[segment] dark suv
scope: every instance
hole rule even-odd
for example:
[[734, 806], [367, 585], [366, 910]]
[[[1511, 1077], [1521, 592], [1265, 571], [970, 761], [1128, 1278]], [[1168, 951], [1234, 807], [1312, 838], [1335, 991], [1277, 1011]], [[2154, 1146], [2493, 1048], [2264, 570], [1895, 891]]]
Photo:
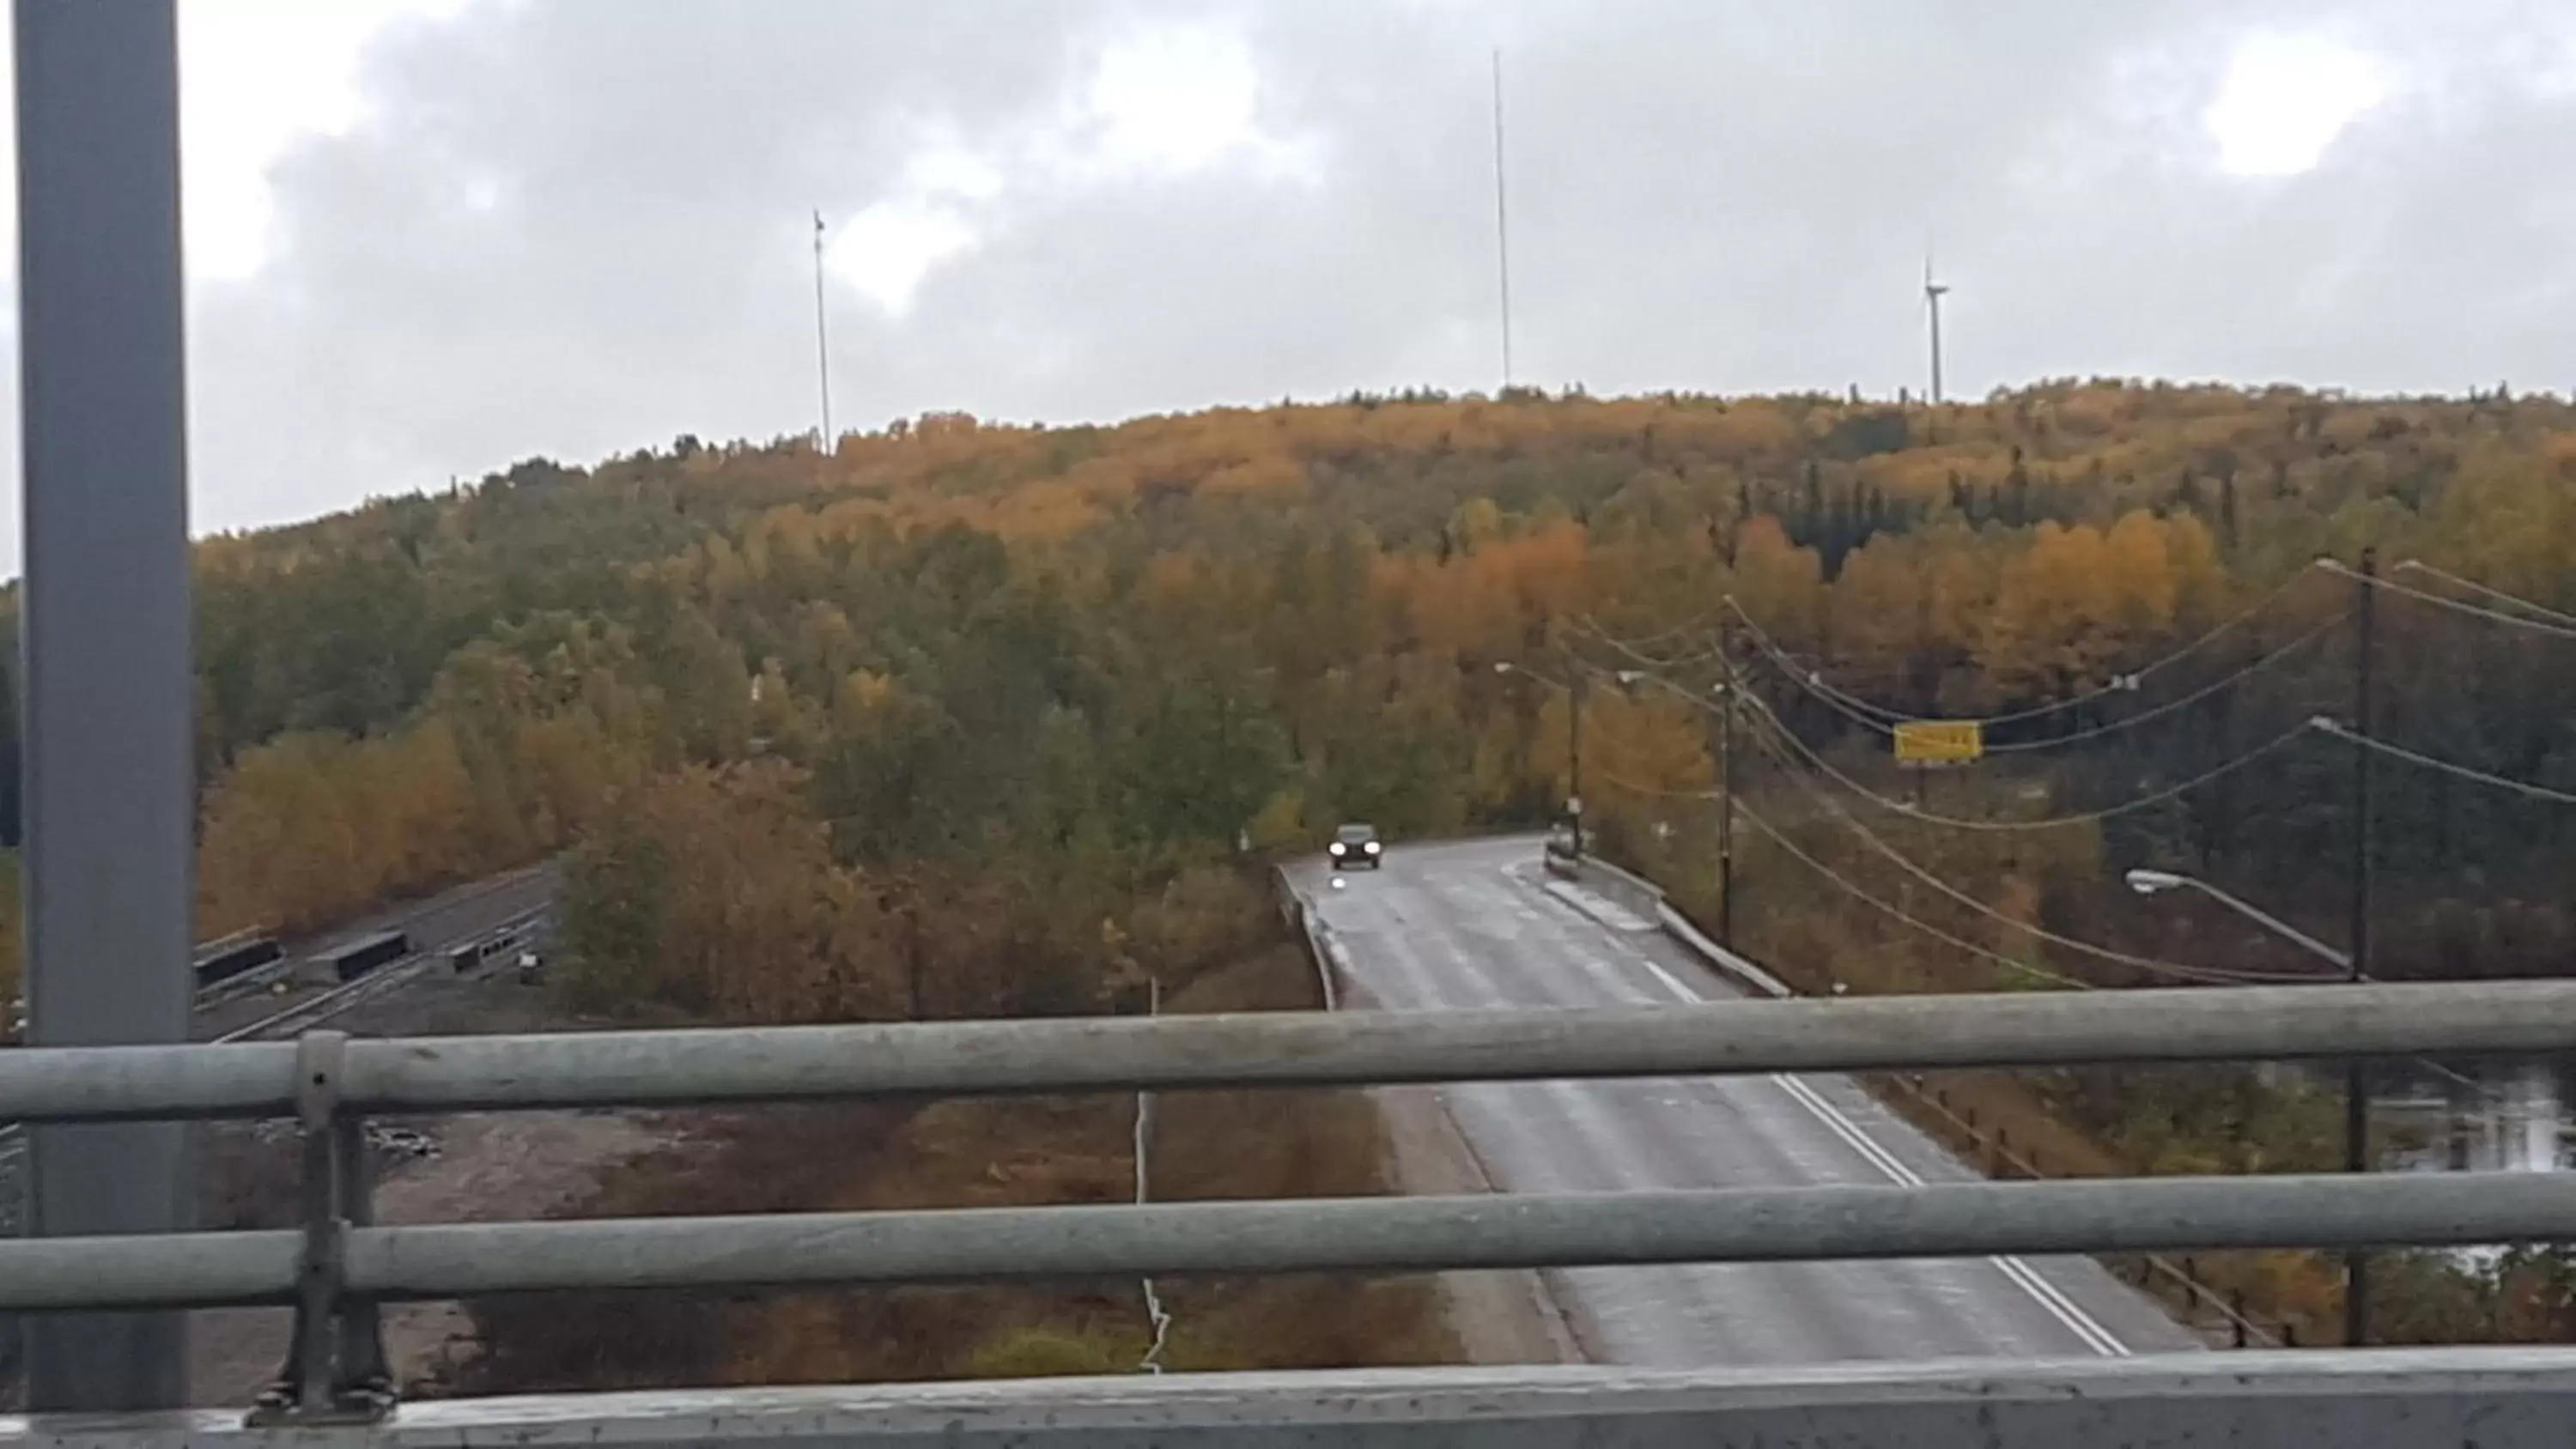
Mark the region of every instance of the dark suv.
[[1381, 869], [1383, 857], [1383, 847], [1373, 826], [1361, 822], [1339, 826], [1333, 841], [1328, 847], [1328, 853], [1335, 866], [1344, 869]]

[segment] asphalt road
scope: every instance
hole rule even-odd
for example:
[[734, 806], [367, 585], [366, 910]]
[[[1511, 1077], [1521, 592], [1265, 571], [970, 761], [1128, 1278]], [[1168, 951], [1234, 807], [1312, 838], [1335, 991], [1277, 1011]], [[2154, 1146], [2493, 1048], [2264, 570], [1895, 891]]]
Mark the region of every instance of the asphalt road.
[[[1547, 1280], [1592, 1358], [1639, 1366], [1755, 1365], [1969, 1356], [2065, 1358], [2191, 1349], [2202, 1345], [2152, 1303], [2087, 1259], [2011, 1258], [1561, 1270]], [[1459, 1085], [1439, 1093], [1487, 1178], [1501, 1191], [1544, 1192], [1894, 1183], [1969, 1179], [1976, 1175], [1844, 1076], [1745, 1077]], [[1738, 994], [1649, 922], [1544, 873], [1535, 839], [1390, 847], [1384, 871], [1350, 874], [1336, 891], [1318, 863], [1296, 876], [1333, 938], [1356, 1003], [1404, 1011], [1509, 1006], [1598, 1006], [1731, 998]]]
[[255, 991], [198, 1009], [192, 1031], [203, 1041], [236, 1031], [329, 990], [335, 983], [319, 980], [311, 958], [345, 941], [387, 929], [405, 929], [415, 953], [438, 954], [550, 905], [560, 882], [555, 867], [549, 864], [488, 877], [421, 900], [383, 910], [335, 931], [288, 943], [293, 964], [285, 991]]

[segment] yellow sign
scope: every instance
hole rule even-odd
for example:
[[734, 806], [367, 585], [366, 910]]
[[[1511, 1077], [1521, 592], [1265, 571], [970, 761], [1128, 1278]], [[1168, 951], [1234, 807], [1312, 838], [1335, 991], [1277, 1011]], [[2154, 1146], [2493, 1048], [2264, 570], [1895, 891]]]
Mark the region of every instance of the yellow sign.
[[1901, 764], [1959, 764], [1973, 762], [1981, 758], [1983, 753], [1981, 724], [1974, 721], [1924, 721], [1899, 722], [1894, 729], [1894, 755]]

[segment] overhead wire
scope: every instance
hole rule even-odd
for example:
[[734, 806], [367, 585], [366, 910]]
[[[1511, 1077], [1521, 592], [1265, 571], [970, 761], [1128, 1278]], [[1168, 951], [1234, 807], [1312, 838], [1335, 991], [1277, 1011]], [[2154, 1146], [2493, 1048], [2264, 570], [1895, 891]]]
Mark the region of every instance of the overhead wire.
[[[2204, 984], [2319, 984], [2342, 979], [2330, 973], [2261, 972], [2190, 966], [2122, 952], [2015, 920], [1945, 881], [1883, 839], [1802, 776], [1798, 783], [1849, 829], [1912, 876], [1971, 909], [2062, 948], [2129, 965], [2167, 978]], [[1869, 891], [1805, 850], [1735, 794], [1710, 789], [1678, 790], [1641, 784], [1595, 765], [1597, 774], [1633, 794], [1719, 803], [1750, 823], [1786, 853], [1854, 897], [1902, 923], [1965, 952], [2031, 978], [2082, 990], [2101, 989], [2097, 984], [2035, 966], [1993, 950], [1928, 921]], [[2417, 1063], [2442, 1077], [2492, 1098], [2494, 1090], [2427, 1057]], [[1703, 709], [1723, 709], [1664, 676], [1651, 674], [1644, 677]], [[1774, 734], [1804, 748], [1792, 731], [1756, 699]], [[2331, 720], [2316, 718], [2274, 745], [2312, 727], [2354, 737]], [[1784, 765], [1772, 736], [1756, 735]], [[2233, 763], [2242, 765], [2272, 747], [2267, 745]]]
[[2444, 582], [2509, 606], [2522, 609], [2571, 626], [2576, 626], [2576, 615], [2455, 574], [2423, 561], [2411, 559], [2396, 564], [2390, 572], [2410, 570], [2427, 574]]
[[1739, 801], [1735, 807], [1737, 814], [1787, 854], [1829, 880], [1849, 894], [1901, 922], [1957, 948], [2031, 978], [2079, 990], [2095, 989], [2093, 983], [2018, 961], [1919, 918], [1847, 878], [1801, 848], [1757, 812]]
[[[1770, 730], [1759, 738], [1785, 766], [1778, 747], [1783, 741], [1814, 770], [1886, 810], [1930, 823], [1979, 830], [2037, 829], [2106, 819], [2164, 801], [2253, 763], [2314, 729], [2414, 764], [2537, 799], [2576, 806], [2576, 793], [2483, 771], [2359, 734], [2327, 716], [2314, 718], [2194, 778], [2104, 809], [2029, 821], [1985, 821], [1937, 814], [1870, 789], [1836, 768], [1798, 737], [1765, 702], [1751, 700]], [[2057, 945], [2178, 979], [2233, 982], [2316, 982], [2318, 973], [2231, 972], [2139, 957], [2019, 923], [1943, 880], [1876, 835], [1802, 776], [1800, 783], [1848, 827], [1903, 870], [1961, 904]], [[2434, 605], [2533, 632], [2576, 638], [2576, 617], [2414, 560], [2400, 565], [2569, 626], [2564, 628], [2407, 587], [2384, 577], [2363, 575], [2328, 558], [2311, 565]], [[1776, 827], [1738, 800], [1731, 807], [1788, 853], [1863, 902], [1951, 945], [2035, 978], [2085, 988], [2090, 984], [2030, 966], [1939, 928], [1872, 894], [1795, 845]], [[1883, 734], [1914, 718], [1833, 686], [1818, 673], [1802, 669], [1731, 596], [1726, 600], [1766, 655], [1792, 679], [1842, 715]], [[2327, 619], [2215, 682], [2136, 715], [2059, 738], [1989, 748], [1989, 754], [2035, 749], [2110, 734], [2182, 708], [2230, 687], [2311, 642], [2350, 616], [2348, 611]], [[2115, 692], [2128, 693], [2138, 678], [2179, 661], [2268, 607], [2306, 576], [2304, 569], [2266, 596], [2178, 650], [2130, 674], [2125, 683], [2033, 709], [1982, 717], [1976, 723], [1995, 724], [2057, 712]], [[1654, 658], [1592, 624], [1590, 633], [1651, 670], [1707, 658], [1714, 650], [1678, 662]], [[1716, 791], [1680, 791], [1643, 786], [1604, 771], [1620, 789], [1672, 798], [1717, 799]], [[1724, 709], [1655, 672], [1645, 677], [1704, 709]], [[2428, 1060], [2438, 1074], [2483, 1090], [2483, 1086]], [[1718, 660], [1732, 678], [1732, 660]]]
[[[2321, 566], [2335, 566], [2322, 558], [2298, 570], [2267, 593], [2188, 642], [2153, 661], [2124, 673], [2125, 680], [2141, 680], [2189, 657], [2268, 610]], [[2012, 723], [2073, 709], [2110, 695], [2131, 692], [2129, 684], [2115, 683], [2049, 703], [1989, 715], [1957, 718], [1957, 722], [1974, 723], [1985, 726]], [[1816, 683], [1859, 708], [1896, 724], [1934, 718], [1877, 704], [1816, 676]], [[1768, 642], [1774, 650], [1780, 647], [1731, 593], [1723, 601], [1761, 642]]]
[[1831, 799], [1777, 752], [1777, 744], [1757, 727], [1756, 740], [1772, 750], [1808, 795], [1876, 852], [1908, 874], [1966, 908], [2065, 949], [2170, 978], [2209, 983], [2311, 983], [2323, 979], [2317, 972], [2270, 972], [2194, 966], [2131, 953], [2068, 936], [2014, 918], [1947, 881], [1895, 847]]
[[2492, 773], [2425, 754], [2378, 738], [2364, 736], [2336, 721], [2320, 719], [2310, 721], [2312, 727], [2349, 743], [2429, 769], [2552, 803], [2576, 805], [2576, 793]]
[[[1781, 749], [1782, 741], [1798, 743], [1776, 716], [1763, 709], [1751, 738], [1778, 759], [1808, 795], [1871, 848], [1907, 874], [1968, 909], [2064, 949], [2171, 979], [2212, 984], [2279, 983], [2313, 983], [2325, 978], [2314, 972], [2271, 972], [2195, 966], [2118, 950], [2017, 920], [1939, 876], [1876, 833], [1829, 797], [1790, 760]], [[1631, 793], [1678, 799], [1719, 800], [1720, 792], [1705, 789], [1686, 791], [1642, 785], [1596, 767], [1597, 774]], [[1710, 709], [1720, 709], [1661, 676], [1647, 676], [1692, 702]]]
[[[2195, 690], [2133, 714], [2067, 734], [2032, 740], [1983, 744], [1982, 752], [1989, 755], [2024, 753], [2055, 748], [2118, 733], [2187, 708], [2241, 682], [2318, 639], [2350, 616], [2346, 611], [2319, 622], [2283, 644]], [[1791, 681], [1855, 723], [1883, 735], [1893, 736], [1900, 726], [1864, 713], [1822, 684], [1811, 671], [1804, 671], [1766, 640], [1761, 640], [1762, 651]]]
[[2377, 589], [2414, 599], [2437, 607], [2512, 627], [2561, 638], [2576, 639], [2576, 627], [2513, 614], [2413, 587], [2382, 574], [2363, 574], [2332, 560], [2321, 560], [2319, 566]]
[[1743, 695], [1750, 707], [1772, 721], [1806, 763], [1854, 793], [1891, 812], [1930, 823], [1974, 831], [2005, 832], [2054, 828], [2113, 819], [2170, 800], [2250, 766], [2320, 727], [2317, 719], [2307, 720], [2253, 748], [2185, 780], [2106, 807], [2026, 820], [1990, 820], [1944, 814], [1879, 793], [1838, 768], [1781, 723], [1768, 705], [1748, 693]]
[[1574, 623], [1592, 633], [1603, 642], [1620, 647], [1648, 648], [1678, 637], [1702, 635], [1715, 626], [1726, 609], [1723, 604], [1709, 610], [1698, 619], [1643, 635], [1631, 636], [1624, 639], [1611, 635], [1591, 613], [1576, 616]]

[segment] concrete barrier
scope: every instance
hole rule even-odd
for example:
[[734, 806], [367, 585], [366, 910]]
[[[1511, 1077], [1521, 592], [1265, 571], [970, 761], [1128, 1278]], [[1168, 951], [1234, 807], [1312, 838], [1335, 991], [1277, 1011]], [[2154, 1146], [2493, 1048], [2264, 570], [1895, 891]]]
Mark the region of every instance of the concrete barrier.
[[1273, 867], [1273, 879], [1283, 917], [1304, 943], [1315, 966], [1323, 1010], [1338, 1010], [1337, 964], [1334, 960], [1329, 928], [1319, 920], [1291, 881], [1284, 867]]
[[1759, 996], [1787, 999], [1797, 993], [1747, 958], [1717, 945], [1670, 904], [1663, 890], [1641, 876], [1591, 855], [1572, 862], [1550, 852], [1544, 860], [1548, 871], [1581, 885], [1640, 916], [1656, 921], [1667, 935], [1678, 941], [1716, 970]]

